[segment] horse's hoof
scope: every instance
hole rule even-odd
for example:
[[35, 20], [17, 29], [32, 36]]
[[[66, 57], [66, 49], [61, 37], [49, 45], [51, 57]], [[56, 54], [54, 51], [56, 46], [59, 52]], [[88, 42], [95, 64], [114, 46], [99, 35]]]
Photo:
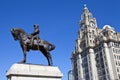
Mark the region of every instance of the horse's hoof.
[[48, 66], [53, 66], [53, 64], [48, 64]]
[[22, 62], [17, 62], [20, 63], [25, 63], [27, 61], [20, 61]]

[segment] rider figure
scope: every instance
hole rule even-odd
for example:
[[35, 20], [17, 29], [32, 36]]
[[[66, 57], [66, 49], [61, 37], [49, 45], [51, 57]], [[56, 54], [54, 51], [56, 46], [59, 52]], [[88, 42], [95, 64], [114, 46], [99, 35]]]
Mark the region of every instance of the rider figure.
[[30, 42], [32, 47], [33, 43], [34, 45], [34, 40], [36, 39], [38, 43], [39, 38], [39, 34], [40, 30], [39, 32], [39, 27], [36, 23], [34, 26], [34, 30], [32, 34], [31, 32], [31, 42]]

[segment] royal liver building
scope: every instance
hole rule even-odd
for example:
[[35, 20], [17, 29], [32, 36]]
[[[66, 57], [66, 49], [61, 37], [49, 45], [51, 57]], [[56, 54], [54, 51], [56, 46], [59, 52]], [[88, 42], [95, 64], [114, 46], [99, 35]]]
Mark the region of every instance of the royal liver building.
[[76, 43], [75, 50], [73, 51], [71, 59], [72, 63], [72, 69], [74, 77], [74, 80], [120, 80], [120, 33], [116, 32], [115, 32], [114, 28], [108, 25], [105, 25], [102, 30], [98, 28], [96, 20], [89, 11], [87, 7], [85, 5], [83, 12], [83, 14], [81, 16], [80, 25], [80, 29], [78, 33], [78, 37], [76, 41]]

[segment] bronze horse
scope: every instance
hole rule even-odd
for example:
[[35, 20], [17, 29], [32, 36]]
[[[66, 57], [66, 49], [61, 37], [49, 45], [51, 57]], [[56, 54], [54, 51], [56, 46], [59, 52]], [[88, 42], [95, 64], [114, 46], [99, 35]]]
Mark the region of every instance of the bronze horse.
[[27, 50], [29, 52], [30, 48], [32, 50], [37, 50], [41, 51], [46, 58], [47, 58], [48, 64], [50, 66], [54, 65], [53, 64], [52, 61], [52, 57], [50, 53], [50, 51], [55, 49], [55, 45], [51, 43], [47, 42], [49, 41], [43, 40], [39, 40], [41, 39], [35, 40], [34, 41], [34, 42], [31, 47], [30, 43], [30, 39], [32, 38], [28, 37], [31, 35], [29, 35], [23, 30], [19, 28], [13, 28], [12, 27], [11, 32], [14, 38], [14, 40], [19, 40], [21, 47], [23, 51], [24, 57], [22, 61], [20, 62], [22, 63], [26, 63], [26, 54]]

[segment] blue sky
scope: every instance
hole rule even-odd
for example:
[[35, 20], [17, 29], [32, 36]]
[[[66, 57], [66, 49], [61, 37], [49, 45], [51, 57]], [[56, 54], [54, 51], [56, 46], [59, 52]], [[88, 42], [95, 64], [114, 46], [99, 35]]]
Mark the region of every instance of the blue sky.
[[[68, 75], [67, 77], [68, 72], [71, 68], [71, 59], [70, 61], [71, 54], [74, 49], [75, 45], [75, 40], [77, 39], [77, 35], [79, 28], [79, 23], [83, 9], [83, 5], [86, 4], [90, 11], [97, 20], [98, 27], [101, 28], [105, 25], [107, 24], [112, 26], [113, 27], [114, 27], [117, 32], [120, 32], [120, 1], [118, 0], [68, 0], [0, 0], [0, 80], [6, 80], [6, 75], [5, 77], [6, 72], [10, 67], [13, 64], [22, 60], [23, 57], [21, 48], [18, 41], [14, 41], [14, 40], [10, 32], [11, 27], [12, 28], [17, 27], [24, 29], [28, 34], [32, 33], [34, 29], [33, 26], [35, 24], [39, 24], [40, 28], [40, 35], [39, 35], [41, 39], [44, 39], [55, 44], [56, 45], [56, 49], [55, 50], [51, 52], [53, 59], [54, 66], [58, 66], [63, 74], [64, 75], [62, 79], [63, 80], [68, 80]], [[43, 55], [38, 51], [29, 51], [27, 55], [27, 63], [38, 64], [42, 64], [47, 65], [47, 61]]]

